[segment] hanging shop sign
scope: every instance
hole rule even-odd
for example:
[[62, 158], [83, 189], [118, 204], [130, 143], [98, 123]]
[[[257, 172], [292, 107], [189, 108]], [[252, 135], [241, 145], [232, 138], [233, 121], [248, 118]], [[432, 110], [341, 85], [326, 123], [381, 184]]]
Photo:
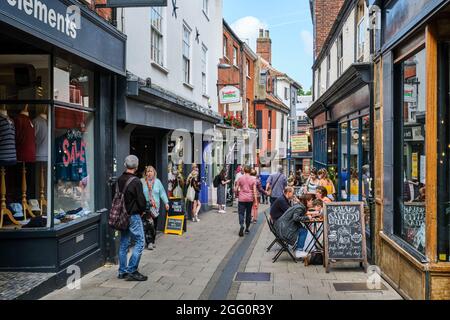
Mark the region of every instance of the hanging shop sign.
[[228, 111], [233, 112], [242, 112], [243, 110], [243, 106], [241, 101], [237, 102], [239, 103], [230, 103], [228, 106]]
[[331, 262], [346, 261], [358, 261], [363, 263], [366, 273], [368, 264], [367, 260], [365, 230], [364, 213], [364, 202], [336, 202], [332, 203], [324, 204], [324, 241], [325, 245], [324, 250], [326, 272], [329, 272]]
[[0, 22], [4, 22], [20, 30], [84, 58], [117, 73], [124, 74], [126, 69], [125, 64], [126, 37], [101, 18], [94, 15], [77, 1], [73, 0], [26, 0], [9, 0], [0, 2]]
[[107, 0], [107, 7], [166, 7], [167, 5], [167, 0]]
[[411, 103], [416, 103], [417, 101], [417, 96], [416, 94], [417, 88], [415, 85], [405, 84], [404, 87], [404, 102]]
[[300, 135], [295, 135], [291, 136], [292, 153], [300, 153], [309, 152], [309, 145], [308, 136], [305, 134], [298, 134]]
[[226, 86], [219, 91], [219, 100], [221, 104], [239, 103], [241, 99], [241, 97], [240, 90], [234, 86]]

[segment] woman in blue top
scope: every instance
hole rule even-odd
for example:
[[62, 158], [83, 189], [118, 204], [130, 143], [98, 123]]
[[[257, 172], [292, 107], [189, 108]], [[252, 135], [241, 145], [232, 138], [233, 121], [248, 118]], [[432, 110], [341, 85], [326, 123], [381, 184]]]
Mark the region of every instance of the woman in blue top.
[[161, 182], [157, 177], [157, 173], [154, 167], [148, 165], [145, 169], [144, 176], [141, 180], [143, 186], [143, 190], [147, 203], [147, 219], [152, 219], [153, 221], [146, 232], [146, 236], [147, 248], [152, 251], [155, 246], [156, 230], [159, 213], [160, 203], [160, 199], [164, 202], [166, 210], [169, 210], [169, 201], [165, 190]]

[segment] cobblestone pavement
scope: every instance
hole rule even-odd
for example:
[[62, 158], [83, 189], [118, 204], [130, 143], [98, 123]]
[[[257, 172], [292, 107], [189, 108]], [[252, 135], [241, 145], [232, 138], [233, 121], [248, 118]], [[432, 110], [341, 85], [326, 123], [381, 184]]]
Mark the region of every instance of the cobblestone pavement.
[[16, 272], [0, 272], [0, 300], [12, 300], [28, 292], [37, 286], [51, 278], [55, 273], [38, 273]]
[[214, 210], [198, 216], [202, 220], [198, 223], [188, 222], [187, 232], [181, 236], [171, 235], [162, 235], [157, 238], [155, 251], [144, 250], [140, 265], [140, 272], [148, 276], [148, 282], [130, 282], [117, 279], [117, 272], [118, 266], [106, 266], [98, 269], [82, 278], [80, 290], [70, 290], [66, 287], [48, 295], [42, 299], [147, 299], [194, 300], [199, 298], [219, 265], [228, 252], [239, 239], [238, 235], [239, 227], [236, 208], [228, 208], [227, 214], [219, 214]]
[[[219, 214], [213, 211], [201, 215], [199, 223], [188, 222], [188, 233], [181, 236], [169, 235], [158, 236], [156, 249], [152, 251], [145, 250], [140, 265], [140, 271], [150, 278], [145, 282], [129, 282], [117, 279], [117, 266], [106, 266], [98, 269], [82, 278], [80, 290], [60, 289], [48, 295], [42, 299], [86, 299], [90, 300], [107, 299], [129, 299], [188, 300], [207, 299], [224, 288], [230, 288], [226, 299], [250, 300], [263, 299], [301, 300], [309, 299], [402, 299], [388, 284], [383, 281], [388, 290], [382, 291], [338, 292], [334, 289], [333, 282], [366, 282], [367, 276], [364, 272], [351, 268], [337, 270], [333, 269], [328, 275], [322, 266], [305, 266], [301, 263], [295, 263], [284, 253], [276, 263], [271, 263], [276, 251], [265, 252], [273, 237], [264, 221], [252, 226], [252, 231], [255, 235], [247, 251], [248, 242], [238, 237], [238, 220], [236, 208], [228, 208], [227, 214]], [[223, 275], [234, 268], [238, 271], [253, 272], [271, 272], [271, 280], [267, 282], [236, 282]], [[236, 264], [235, 252], [242, 252], [245, 248], [245, 255]], [[264, 220], [263, 213], [258, 219]], [[261, 206], [262, 211], [268, 206]], [[229, 265], [237, 265], [231, 269]]]
[[359, 263], [346, 263], [330, 270], [328, 274], [322, 266], [304, 266], [303, 262], [294, 263], [289, 256], [284, 252], [275, 264], [271, 262], [278, 249], [277, 244], [269, 252], [265, 251], [274, 238], [265, 222], [260, 236], [246, 265], [242, 267], [240, 271], [249, 272], [264, 272], [271, 273], [271, 282], [241, 282], [238, 286], [236, 300], [243, 300], [337, 300], [390, 300], [403, 299], [382, 278], [381, 283], [385, 285], [388, 290], [346, 291], [336, 291], [333, 283], [366, 283], [368, 276], [363, 270], [359, 268]]

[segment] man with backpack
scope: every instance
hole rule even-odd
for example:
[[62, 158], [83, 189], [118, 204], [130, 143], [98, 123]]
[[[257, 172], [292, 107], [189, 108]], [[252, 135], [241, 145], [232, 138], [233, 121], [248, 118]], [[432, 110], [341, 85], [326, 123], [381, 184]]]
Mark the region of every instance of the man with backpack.
[[[123, 204], [129, 217], [129, 221], [128, 228], [121, 230], [120, 246], [119, 251], [119, 271], [118, 278], [130, 281], [146, 281], [148, 277], [138, 272], [138, 267], [144, 247], [145, 241], [145, 237], [141, 215], [145, 212], [146, 206], [146, 199], [143, 192], [143, 186], [136, 174], [138, 169], [139, 161], [137, 157], [133, 155], [126, 156], [124, 165], [127, 170], [119, 177], [117, 187], [115, 201], [118, 193], [123, 195], [122, 206]], [[129, 262], [127, 256], [131, 238], [134, 240], [134, 247]]]

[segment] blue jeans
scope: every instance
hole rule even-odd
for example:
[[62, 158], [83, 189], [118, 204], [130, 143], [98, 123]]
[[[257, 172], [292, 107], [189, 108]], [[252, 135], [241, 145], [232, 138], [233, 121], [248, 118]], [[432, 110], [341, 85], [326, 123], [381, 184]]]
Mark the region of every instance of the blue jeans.
[[308, 231], [304, 228], [302, 227], [299, 232], [297, 243], [297, 248], [295, 249], [303, 251], [304, 249], [305, 244], [308, 233]]
[[242, 228], [244, 225], [244, 219], [245, 221], [245, 225], [247, 229], [248, 229], [251, 223], [251, 219], [253, 202], [240, 202], [238, 203], [239, 223]]
[[[121, 232], [120, 244], [119, 253], [119, 274], [130, 273], [137, 271], [138, 267], [144, 247], [145, 240], [142, 220], [140, 214], [135, 214], [130, 216], [130, 224], [128, 230]], [[133, 238], [135, 245], [130, 259], [127, 264], [127, 255], [130, 243], [130, 238]]]

